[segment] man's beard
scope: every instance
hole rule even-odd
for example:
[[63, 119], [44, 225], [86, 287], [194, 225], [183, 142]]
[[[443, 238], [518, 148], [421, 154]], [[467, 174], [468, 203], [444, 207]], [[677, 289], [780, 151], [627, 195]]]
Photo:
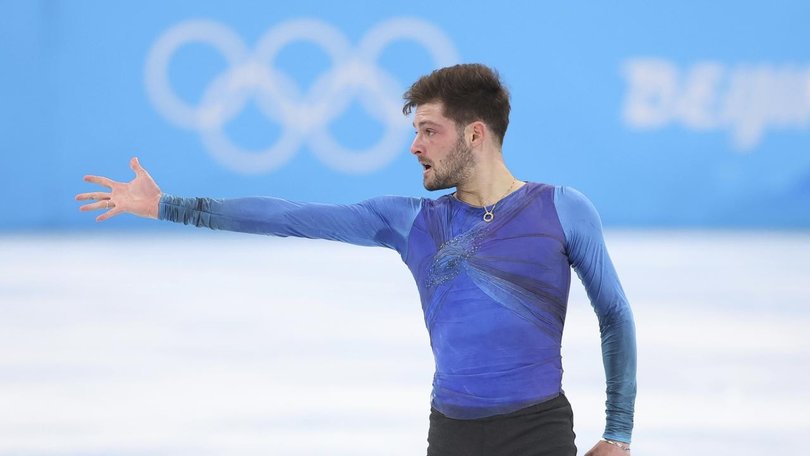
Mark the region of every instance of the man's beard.
[[441, 168], [435, 165], [431, 169], [433, 173], [432, 179], [425, 180], [424, 186], [428, 191], [440, 190], [454, 187], [468, 178], [472, 171], [474, 160], [471, 147], [465, 144], [463, 136], [459, 135], [455, 148], [450, 152], [441, 164]]

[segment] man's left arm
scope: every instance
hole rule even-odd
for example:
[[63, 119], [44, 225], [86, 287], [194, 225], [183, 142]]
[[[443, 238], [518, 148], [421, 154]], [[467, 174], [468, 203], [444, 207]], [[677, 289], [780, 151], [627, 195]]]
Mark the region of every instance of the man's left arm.
[[598, 317], [601, 337], [602, 352], [607, 387], [605, 439], [629, 445], [631, 441], [636, 391], [636, 349], [635, 326], [632, 312], [604, 243], [601, 222], [595, 208], [585, 196], [573, 189], [561, 187], [556, 189], [555, 204], [566, 238], [566, 247], [570, 262], [585, 287], [591, 303]]

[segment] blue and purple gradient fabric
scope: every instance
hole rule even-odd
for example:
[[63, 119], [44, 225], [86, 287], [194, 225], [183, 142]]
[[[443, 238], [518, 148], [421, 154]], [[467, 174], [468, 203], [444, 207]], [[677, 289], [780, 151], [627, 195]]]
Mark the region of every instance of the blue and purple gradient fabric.
[[435, 360], [432, 406], [449, 418], [474, 419], [512, 412], [554, 398], [562, 392], [561, 340], [566, 313], [572, 265], [584, 285], [599, 320], [607, 385], [607, 421], [604, 437], [629, 442], [632, 431], [636, 381], [635, 329], [632, 313], [606, 249], [598, 214], [586, 197], [572, 189], [529, 182], [496, 204], [494, 221], [483, 222], [483, 208], [467, 205], [448, 194], [435, 200], [403, 197], [381, 197], [350, 205], [303, 203], [265, 197], [226, 199], [161, 197], [159, 218], [214, 229], [273, 235], [335, 240], [365, 246], [383, 246], [397, 250], [415, 278]]

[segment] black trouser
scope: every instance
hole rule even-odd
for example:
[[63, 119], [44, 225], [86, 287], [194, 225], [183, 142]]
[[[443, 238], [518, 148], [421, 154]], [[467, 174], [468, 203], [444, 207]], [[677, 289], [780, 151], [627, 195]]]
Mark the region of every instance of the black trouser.
[[571, 405], [562, 393], [553, 399], [512, 413], [474, 420], [458, 420], [449, 418], [434, 409], [431, 409], [427, 456], [576, 456], [576, 448], [574, 443], [573, 416]]

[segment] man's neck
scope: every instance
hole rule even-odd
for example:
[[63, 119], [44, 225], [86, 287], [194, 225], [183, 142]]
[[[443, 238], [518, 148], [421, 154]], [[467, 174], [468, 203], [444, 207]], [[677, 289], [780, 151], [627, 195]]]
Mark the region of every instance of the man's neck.
[[518, 182], [502, 161], [498, 161], [485, 167], [479, 166], [471, 176], [457, 186], [455, 196], [460, 200], [466, 203], [476, 206], [490, 206], [522, 186], [522, 182]]

